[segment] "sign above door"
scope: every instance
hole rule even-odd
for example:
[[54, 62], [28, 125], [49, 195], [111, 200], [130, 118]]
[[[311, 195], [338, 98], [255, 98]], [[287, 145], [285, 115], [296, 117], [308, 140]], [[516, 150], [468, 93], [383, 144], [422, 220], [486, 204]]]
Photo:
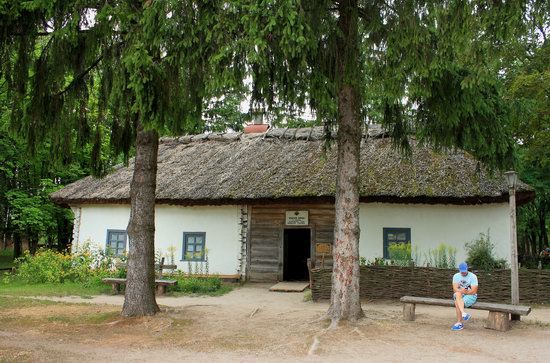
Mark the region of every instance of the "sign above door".
[[286, 211], [286, 215], [285, 224], [291, 226], [295, 226], [297, 225], [302, 226], [306, 226], [309, 224], [308, 215], [308, 211]]

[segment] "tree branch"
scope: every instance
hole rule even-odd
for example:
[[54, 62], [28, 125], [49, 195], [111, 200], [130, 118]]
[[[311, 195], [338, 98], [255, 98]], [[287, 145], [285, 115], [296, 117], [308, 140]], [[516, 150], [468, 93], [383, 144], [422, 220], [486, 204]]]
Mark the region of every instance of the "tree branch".
[[56, 96], [61, 96], [69, 91], [79, 82], [94, 68], [100, 63], [103, 58], [103, 55], [102, 55], [96, 60], [87, 68], [81, 73], [73, 79], [69, 85], [62, 91], [56, 94]]
[[546, 44], [547, 42], [547, 35], [546, 35], [544, 27], [543, 28], [542, 24], [536, 24], [536, 27], [540, 32], [543, 39], [543, 44]]

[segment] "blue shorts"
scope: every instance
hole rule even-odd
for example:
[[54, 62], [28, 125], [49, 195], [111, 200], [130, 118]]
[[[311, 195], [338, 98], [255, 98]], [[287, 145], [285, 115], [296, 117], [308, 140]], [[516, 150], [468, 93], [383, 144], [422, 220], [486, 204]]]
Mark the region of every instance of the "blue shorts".
[[[465, 307], [470, 307], [476, 302], [477, 298], [477, 296], [475, 295], [463, 295], [463, 299]], [[455, 300], [456, 293], [454, 294], [453, 295], [453, 300]]]

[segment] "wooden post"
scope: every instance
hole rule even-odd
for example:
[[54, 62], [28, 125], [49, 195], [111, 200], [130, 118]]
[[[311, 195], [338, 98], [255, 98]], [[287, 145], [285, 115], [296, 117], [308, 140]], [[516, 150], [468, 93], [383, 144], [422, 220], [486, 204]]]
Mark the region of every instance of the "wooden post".
[[485, 327], [488, 329], [492, 329], [500, 331], [508, 331], [510, 328], [510, 314], [501, 312], [490, 311]]
[[[509, 192], [509, 205], [510, 219], [510, 237], [511, 259], [511, 299], [512, 305], [519, 305], [519, 286], [518, 267], [517, 244], [516, 219], [516, 204], [515, 189], [516, 189], [515, 184], [510, 185]], [[518, 315], [512, 314], [512, 320], [520, 320], [520, 316]]]
[[408, 321], [414, 321], [415, 319], [415, 308], [416, 304], [406, 303], [403, 306], [403, 320]]
[[159, 274], [158, 272], [159, 279], [162, 279], [163, 270], [165, 258], [163, 256], [160, 261], [159, 268]]

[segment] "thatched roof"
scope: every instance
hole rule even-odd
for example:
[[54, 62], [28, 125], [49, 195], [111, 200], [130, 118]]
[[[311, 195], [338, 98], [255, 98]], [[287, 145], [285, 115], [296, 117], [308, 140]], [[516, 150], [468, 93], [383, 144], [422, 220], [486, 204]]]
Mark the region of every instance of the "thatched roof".
[[[162, 138], [159, 148], [157, 183], [157, 203], [172, 204], [231, 204], [291, 200], [314, 201], [332, 201], [335, 192], [336, 158], [336, 145], [324, 155], [322, 127], [302, 129], [272, 129], [262, 134], [243, 134], [239, 133], [186, 136], [178, 138]], [[361, 200], [369, 201], [471, 204], [504, 201], [508, 198], [508, 190], [505, 178], [502, 174], [491, 174], [478, 164], [472, 156], [462, 151], [439, 153], [412, 141], [412, 154], [409, 159], [393, 149], [390, 139], [370, 136], [363, 139], [361, 151]], [[133, 159], [127, 167], [119, 166], [109, 175], [101, 179], [87, 177], [69, 185], [53, 194], [51, 199], [61, 204], [104, 203], [129, 203], [129, 191], [133, 170]], [[518, 200], [532, 198], [533, 193], [527, 185], [520, 183], [518, 189]], [[379, 137], [383, 132], [374, 130]]]

